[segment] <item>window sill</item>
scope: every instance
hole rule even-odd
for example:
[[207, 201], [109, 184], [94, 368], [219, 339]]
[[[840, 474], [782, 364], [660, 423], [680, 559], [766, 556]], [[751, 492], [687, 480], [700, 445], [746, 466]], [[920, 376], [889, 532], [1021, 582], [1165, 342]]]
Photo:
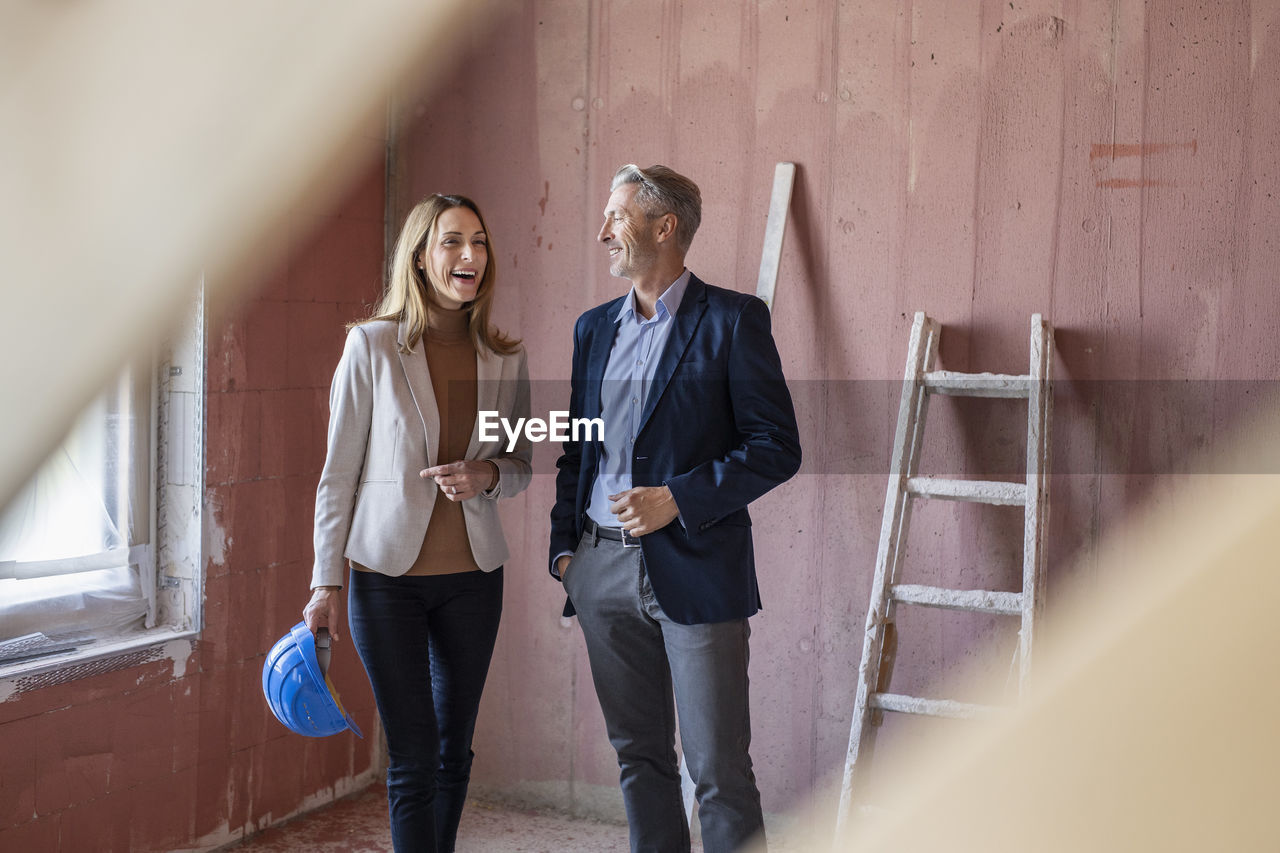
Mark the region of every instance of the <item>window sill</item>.
[[0, 666], [0, 703], [18, 694], [83, 678], [142, 665], [166, 658], [173, 660], [175, 677], [180, 677], [184, 672], [197, 632], [193, 630], [180, 631], [161, 626], [156, 628], [98, 641], [80, 648]]

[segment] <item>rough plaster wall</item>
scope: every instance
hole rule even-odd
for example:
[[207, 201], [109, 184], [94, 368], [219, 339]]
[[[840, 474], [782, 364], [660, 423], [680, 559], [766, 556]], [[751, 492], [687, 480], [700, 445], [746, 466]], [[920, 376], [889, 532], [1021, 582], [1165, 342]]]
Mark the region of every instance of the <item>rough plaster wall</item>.
[[[609, 176], [621, 162], [668, 163], [700, 182], [706, 210], [689, 265], [712, 283], [752, 289], [774, 162], [786, 158], [800, 165], [774, 315], [775, 331], [807, 439], [804, 472], [754, 506], [765, 611], [753, 621], [754, 750], [767, 811], [782, 812], [837, 776], [842, 762], [906, 340], [912, 311], [927, 310], [945, 325], [940, 361], [950, 370], [1025, 370], [1029, 314], [1042, 311], [1057, 327], [1055, 455], [1048, 594], [1073, 577], [1089, 581], [1091, 548], [1131, 510], [1194, 469], [1189, 452], [1214, 446], [1269, 393], [1261, 381], [1278, 374], [1271, 272], [1276, 268], [1279, 3], [1056, 0], [949, 2], [546, 1], [518, 3], [435, 101], [419, 105], [405, 142], [412, 195], [441, 189], [470, 193], [484, 206], [502, 265], [499, 319], [526, 339], [535, 379], [565, 380], [575, 315], [622, 291], [593, 242]], [[476, 784], [590, 810], [608, 801], [617, 766], [605, 740], [577, 628], [559, 620], [560, 593], [543, 566], [555, 449], [539, 446], [534, 486], [504, 508], [513, 540], [505, 620], [479, 727]], [[945, 584], [1013, 588], [1019, 580], [1020, 514], [938, 503], [916, 512], [907, 572]], [[938, 400], [931, 410], [924, 467], [938, 474], [1012, 476], [1022, 467], [1024, 416], [988, 402]], [[1007, 622], [903, 610], [904, 637], [894, 687], [935, 692], [978, 657], [988, 639], [1013, 642]], [[550, 381], [535, 390], [535, 408], [563, 405]], [[1009, 662], [1003, 650], [983, 671], [1001, 674]], [[910, 725], [894, 723], [888, 737], [911, 737]]]
[[378, 729], [367, 680], [349, 643], [340, 644], [332, 672], [342, 697], [368, 738], [302, 739], [273, 720], [261, 695], [261, 669], [267, 650], [300, 617], [310, 579], [312, 507], [324, 448], [328, 384], [341, 351], [344, 323], [360, 315], [378, 292], [382, 260], [385, 132], [375, 125], [356, 144], [371, 165], [358, 185], [330, 211], [298, 210], [285, 261], [267, 275], [260, 292], [232, 315], [213, 318], [208, 330], [205, 625], [196, 642], [170, 642], [162, 659], [7, 697], [0, 706], [0, 845], [5, 851], [155, 851], [210, 849], [359, 788], [373, 779], [380, 761]]

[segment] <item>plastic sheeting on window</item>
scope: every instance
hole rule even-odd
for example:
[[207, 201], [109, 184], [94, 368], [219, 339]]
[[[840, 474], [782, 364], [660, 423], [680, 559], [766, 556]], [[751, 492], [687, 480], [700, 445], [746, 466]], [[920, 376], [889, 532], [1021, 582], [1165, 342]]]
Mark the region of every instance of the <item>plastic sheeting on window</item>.
[[109, 486], [101, 475], [90, 479], [83, 476], [65, 446], [58, 449], [0, 517], [0, 573], [10, 564], [35, 564], [44, 567], [28, 569], [25, 574], [56, 572], [56, 562], [96, 556], [127, 545], [105, 507], [104, 492]]
[[65, 441], [0, 516], [0, 641], [36, 633], [52, 638], [74, 636], [81, 642], [104, 639], [142, 625], [154, 607], [149, 597], [155, 584], [143, 584], [142, 571], [154, 571], [150, 547], [129, 542], [130, 529], [139, 512], [134, 496], [149, 489], [149, 478], [139, 475], [149, 470], [148, 429], [138, 429], [138, 407], [127, 376], [116, 390], [91, 406]]
[[38, 632], [52, 638], [71, 636], [102, 640], [141, 626], [149, 606], [142, 591], [138, 569], [126, 565], [108, 569], [27, 579], [0, 579], [0, 641]]

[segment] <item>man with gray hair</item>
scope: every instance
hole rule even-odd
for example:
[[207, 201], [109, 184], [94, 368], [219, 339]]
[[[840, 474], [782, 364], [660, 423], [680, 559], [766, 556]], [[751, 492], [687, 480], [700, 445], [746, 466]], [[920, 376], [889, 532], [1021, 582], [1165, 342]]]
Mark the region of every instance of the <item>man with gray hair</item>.
[[610, 741], [617, 753], [632, 850], [668, 853], [690, 850], [675, 749], [677, 712], [681, 743], [696, 792], [704, 851], [715, 853], [737, 850], [764, 833], [761, 806], [749, 753], [748, 620], [760, 607], [747, 505], [797, 472], [801, 456], [795, 417], [764, 303], [754, 296], [706, 285], [683, 265], [702, 214], [698, 185], [665, 166], [627, 166], [615, 174], [598, 239], [608, 253], [611, 274], [632, 282], [627, 294], [584, 313], [575, 324], [570, 417], [603, 418], [604, 436], [565, 442], [560, 460], [551, 532], [550, 569], [567, 591], [566, 614], [578, 614]]

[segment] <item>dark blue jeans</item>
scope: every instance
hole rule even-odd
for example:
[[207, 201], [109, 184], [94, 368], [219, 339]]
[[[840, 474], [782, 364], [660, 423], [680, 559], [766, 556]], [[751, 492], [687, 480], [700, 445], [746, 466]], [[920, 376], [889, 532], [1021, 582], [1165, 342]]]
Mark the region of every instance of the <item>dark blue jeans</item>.
[[479, 571], [435, 576], [389, 577], [377, 573], [352, 571], [348, 602], [351, 636], [369, 677], [388, 744], [387, 784], [392, 837], [396, 853], [427, 853], [454, 850], [457, 829], [465, 801], [473, 755], [471, 745], [478, 709], [498, 630], [502, 606], [503, 574], [501, 568], [489, 573]]

